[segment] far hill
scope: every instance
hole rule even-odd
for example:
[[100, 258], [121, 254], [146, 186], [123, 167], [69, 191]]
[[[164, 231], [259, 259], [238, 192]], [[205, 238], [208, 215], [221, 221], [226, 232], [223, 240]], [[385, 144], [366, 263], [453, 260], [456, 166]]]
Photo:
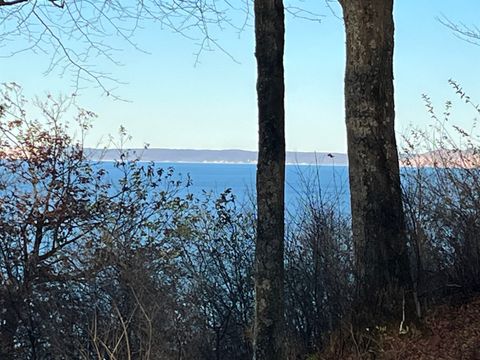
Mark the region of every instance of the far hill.
[[[203, 163], [243, 163], [252, 164], [256, 163], [258, 154], [256, 151], [234, 150], [208, 150], [176, 149], [148, 148], [150, 149], [133, 149], [129, 150], [129, 157], [139, 158], [143, 161], [164, 162]], [[314, 152], [287, 152], [286, 161], [289, 164], [307, 164], [330, 165], [347, 165], [348, 162], [346, 154], [340, 153]], [[87, 156], [95, 160], [99, 160], [110, 161], [119, 159], [121, 152], [117, 149], [85, 149]]]

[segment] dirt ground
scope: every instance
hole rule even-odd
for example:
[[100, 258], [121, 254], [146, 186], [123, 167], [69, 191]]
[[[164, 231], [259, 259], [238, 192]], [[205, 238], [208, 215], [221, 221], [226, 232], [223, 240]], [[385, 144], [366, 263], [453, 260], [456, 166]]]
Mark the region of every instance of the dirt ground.
[[480, 296], [472, 300], [437, 306], [427, 313], [422, 330], [412, 331], [406, 335], [396, 335], [382, 334], [370, 342], [368, 351], [364, 345], [355, 342], [355, 346], [347, 346], [351, 349], [341, 355], [325, 354], [320, 355], [317, 359], [324, 360], [356, 360], [360, 359], [379, 360], [480, 360]]

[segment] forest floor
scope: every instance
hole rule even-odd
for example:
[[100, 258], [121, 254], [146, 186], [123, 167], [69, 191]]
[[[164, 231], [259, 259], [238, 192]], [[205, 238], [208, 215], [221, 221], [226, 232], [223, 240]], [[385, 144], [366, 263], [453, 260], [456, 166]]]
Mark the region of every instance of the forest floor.
[[[466, 301], [456, 301], [446, 304], [436, 306], [426, 314], [422, 331], [412, 331], [406, 335], [396, 335], [382, 334], [370, 343], [370, 350], [360, 351], [357, 344], [357, 350], [348, 355], [344, 353], [341, 357], [342, 360], [372, 359], [379, 360], [480, 360], [480, 296]], [[333, 359], [332, 355], [325, 357], [321, 355], [318, 359]]]
[[425, 319], [425, 330], [420, 334], [402, 338], [397, 336], [384, 339], [385, 360], [401, 359], [408, 360], [480, 360], [480, 296], [474, 299], [464, 303], [457, 303], [441, 305], [436, 307], [428, 313]]

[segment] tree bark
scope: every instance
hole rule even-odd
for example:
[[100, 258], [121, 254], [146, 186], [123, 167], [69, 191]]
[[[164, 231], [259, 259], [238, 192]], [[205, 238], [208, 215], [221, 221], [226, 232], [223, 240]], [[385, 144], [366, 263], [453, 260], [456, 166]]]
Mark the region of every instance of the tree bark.
[[284, 9], [282, 0], [254, 0], [257, 71], [258, 120], [259, 126], [259, 147], [257, 171], [257, 235], [255, 259], [255, 311], [254, 334], [254, 359], [260, 360], [269, 359], [280, 360], [284, 358], [283, 343], [284, 319], [283, 283], [284, 279], [284, 196], [285, 162], [284, 109], [284, 71], [283, 64], [284, 42]]
[[355, 317], [363, 324], [371, 322], [379, 323], [395, 320], [402, 321], [404, 313], [407, 321], [412, 319], [412, 287], [400, 183], [399, 166], [394, 126], [395, 113], [394, 108], [393, 63], [394, 39], [393, 0], [340, 0], [343, 9], [346, 32], [346, 49], [347, 55], [345, 81], [345, 101], [353, 232], [356, 260], [356, 268], [357, 284]]

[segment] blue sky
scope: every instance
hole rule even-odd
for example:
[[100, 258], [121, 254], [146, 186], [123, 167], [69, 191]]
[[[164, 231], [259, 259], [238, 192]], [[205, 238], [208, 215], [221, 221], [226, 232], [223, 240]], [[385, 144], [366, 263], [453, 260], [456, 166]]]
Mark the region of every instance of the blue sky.
[[[114, 92], [129, 102], [116, 101], [92, 86], [82, 87], [77, 103], [99, 114], [86, 145], [93, 146], [108, 134], [114, 134], [120, 125], [125, 126], [132, 138], [129, 146], [138, 147], [148, 142], [152, 148], [238, 149], [255, 150], [257, 146], [257, 119], [255, 86], [256, 68], [254, 54], [253, 29], [250, 25], [240, 34], [230, 29], [213, 32], [221, 45], [235, 58], [236, 62], [220, 51], [204, 52], [200, 58], [200, 63], [195, 65], [196, 42], [160, 28], [159, 24], [145, 24], [133, 40], [150, 54], [133, 49], [119, 39], [111, 39], [114, 47], [124, 49], [114, 57], [125, 65], [118, 67], [107, 63], [98, 65], [100, 70], [111, 72], [113, 76], [122, 82]], [[397, 130], [399, 134], [405, 133], [411, 125], [426, 129], [431, 122], [421, 97], [422, 93], [429, 94], [440, 114], [445, 100], [454, 100], [452, 123], [466, 128], [470, 127], [475, 114], [458, 100], [448, 83], [449, 78], [457, 80], [474, 100], [480, 101], [480, 72], [478, 68], [480, 48], [459, 40], [436, 19], [444, 15], [454, 21], [479, 26], [480, 0], [397, 0], [395, 7], [396, 32], [395, 75]], [[310, 10], [323, 15], [320, 23], [287, 17], [285, 66], [286, 80], [286, 125], [287, 149], [295, 151], [346, 151], [343, 99], [343, 78], [345, 58], [345, 41], [342, 21], [334, 16], [321, 0], [307, 2]], [[3, 58], [1, 82], [15, 81], [23, 86], [28, 96], [39, 95], [49, 92], [55, 94], [71, 94], [71, 78], [67, 75], [60, 77], [57, 70], [45, 75], [49, 62], [49, 54], [22, 53], [10, 58]], [[340, 16], [338, 4], [332, 3], [333, 9]]]

